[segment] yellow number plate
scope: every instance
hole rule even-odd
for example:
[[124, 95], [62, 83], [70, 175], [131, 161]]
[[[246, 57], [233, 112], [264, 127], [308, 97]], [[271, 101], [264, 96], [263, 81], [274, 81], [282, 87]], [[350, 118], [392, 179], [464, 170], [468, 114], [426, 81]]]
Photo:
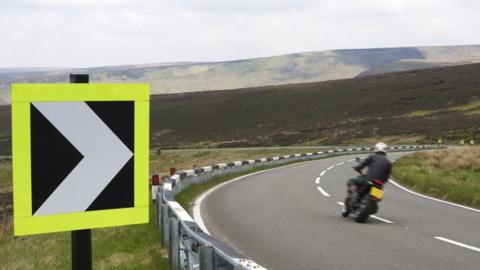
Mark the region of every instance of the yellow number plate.
[[383, 199], [384, 193], [384, 191], [375, 187], [372, 187], [370, 191], [370, 195], [379, 200]]

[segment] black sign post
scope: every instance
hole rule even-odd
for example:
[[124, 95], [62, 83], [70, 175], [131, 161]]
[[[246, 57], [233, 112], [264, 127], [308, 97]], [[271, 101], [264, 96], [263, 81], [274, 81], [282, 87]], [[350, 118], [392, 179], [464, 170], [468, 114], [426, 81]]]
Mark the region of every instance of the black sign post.
[[[71, 258], [72, 264], [72, 270], [92, 270], [92, 252], [91, 231], [90, 229], [71, 231], [71, 246], [72, 254]], [[89, 74], [70, 74], [70, 83], [89, 83]]]

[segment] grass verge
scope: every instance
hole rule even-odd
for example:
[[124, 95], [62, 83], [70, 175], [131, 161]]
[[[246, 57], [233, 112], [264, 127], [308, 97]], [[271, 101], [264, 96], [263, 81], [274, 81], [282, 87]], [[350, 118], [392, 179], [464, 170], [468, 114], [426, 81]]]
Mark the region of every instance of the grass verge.
[[400, 183], [416, 191], [438, 198], [478, 208], [480, 208], [480, 147], [464, 147], [460, 148], [448, 149], [427, 152], [420, 152], [405, 157], [396, 162], [393, 169], [393, 177]]
[[0, 160], [0, 193], [5, 192], [11, 192], [12, 190], [12, 165], [11, 161], [7, 160]]
[[[150, 207], [150, 223], [146, 224], [105, 228], [92, 230], [93, 265], [94, 269], [106, 270], [111, 269], [139, 269], [143, 270], [168, 269], [168, 259], [166, 259], [166, 251], [161, 249], [159, 229], [155, 227], [155, 218], [154, 207]], [[11, 217], [7, 217], [6, 221], [1, 217], [0, 228], [0, 270], [13, 269], [69, 269], [71, 262], [70, 232], [55, 233], [18, 237], [13, 237], [13, 226]], [[0, 192], [12, 192], [12, 180], [11, 161], [3, 159], [0, 163]]]
[[[150, 207], [150, 223], [146, 224], [106, 228], [92, 230], [93, 268], [99, 270], [115, 269], [164, 270], [169, 269], [168, 261], [165, 257], [166, 252], [161, 249], [160, 234], [154, 223], [154, 207]], [[9, 237], [0, 239], [0, 270], [51, 269], [71, 269], [71, 263], [70, 232], [63, 232], [20, 237]]]

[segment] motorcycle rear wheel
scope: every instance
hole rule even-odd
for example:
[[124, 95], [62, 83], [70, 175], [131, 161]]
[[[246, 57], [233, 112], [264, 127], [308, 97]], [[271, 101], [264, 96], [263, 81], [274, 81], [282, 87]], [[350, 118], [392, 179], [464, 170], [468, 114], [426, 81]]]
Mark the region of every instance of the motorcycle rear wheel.
[[377, 203], [373, 201], [370, 197], [371, 196], [366, 196], [363, 200], [359, 209], [357, 217], [355, 219], [356, 222], [359, 223], [364, 223], [368, 219], [369, 215], [373, 213], [375, 209], [375, 204]]

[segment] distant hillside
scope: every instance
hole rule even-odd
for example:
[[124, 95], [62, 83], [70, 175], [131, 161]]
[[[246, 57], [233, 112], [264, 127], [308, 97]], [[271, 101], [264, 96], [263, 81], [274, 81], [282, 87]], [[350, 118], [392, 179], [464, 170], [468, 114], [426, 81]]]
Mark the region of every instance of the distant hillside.
[[193, 63], [189, 62], [118, 66], [71, 70], [36, 72], [20, 72], [4, 74], [0, 74], [0, 102], [7, 103], [10, 83], [14, 82], [41, 82], [46, 83], [67, 82], [69, 72], [88, 72], [91, 76], [91, 82], [146, 82], [151, 84], [152, 94], [247, 88], [251, 87], [332, 80], [392, 72], [452, 65], [457, 65], [480, 62], [480, 44], [469, 46], [452, 46], [396, 48], [339, 50], [300, 53], [235, 61], [204, 63]]
[[4, 73], [8, 73], [12, 74], [19, 73], [38, 72], [43, 72], [57, 70], [65, 70], [65, 68], [51, 68], [33, 67], [14, 67], [10, 68], [0, 68], [0, 74]]
[[[151, 147], [171, 148], [182, 147], [227, 147], [250, 146], [346, 144], [370, 142], [380, 139], [396, 143], [433, 143], [440, 137], [446, 142], [456, 142], [460, 139], [480, 139], [480, 64], [467, 65], [401, 72], [333, 81], [252, 88], [236, 90], [160, 95], [151, 96]], [[10, 149], [10, 106], [0, 106], [0, 154], [7, 154]]]
[[374, 141], [380, 139], [396, 143], [420, 142], [433, 143], [440, 138], [447, 142], [457, 142], [461, 139], [480, 141], [480, 63], [462, 66], [446, 67], [395, 73], [333, 81], [275, 86], [228, 91], [203, 92], [152, 96], [151, 108], [152, 145], [161, 147], [190, 146], [220, 146], [225, 147], [305, 144], [345, 144]]

